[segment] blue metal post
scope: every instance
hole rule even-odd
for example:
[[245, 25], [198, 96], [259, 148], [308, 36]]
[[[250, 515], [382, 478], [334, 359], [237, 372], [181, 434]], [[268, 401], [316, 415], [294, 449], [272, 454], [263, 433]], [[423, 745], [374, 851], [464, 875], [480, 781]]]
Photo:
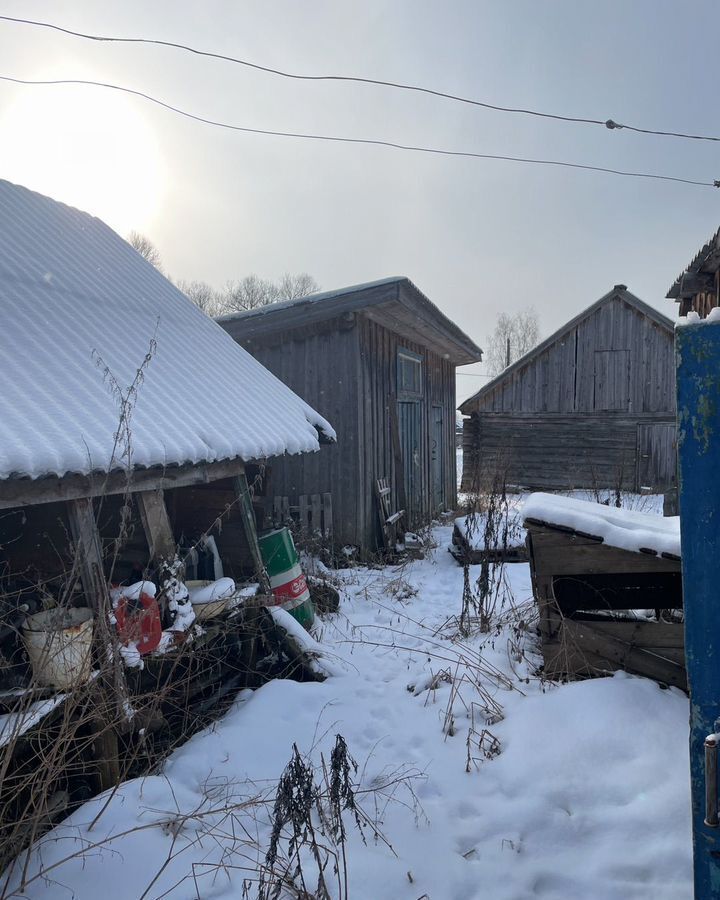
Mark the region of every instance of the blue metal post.
[[706, 796], [704, 738], [717, 730], [715, 724], [720, 714], [720, 323], [697, 322], [676, 329], [676, 344], [682, 569], [685, 616], [685, 648], [691, 699], [690, 746], [693, 823], [695, 900], [720, 899], [720, 828], [705, 825]]

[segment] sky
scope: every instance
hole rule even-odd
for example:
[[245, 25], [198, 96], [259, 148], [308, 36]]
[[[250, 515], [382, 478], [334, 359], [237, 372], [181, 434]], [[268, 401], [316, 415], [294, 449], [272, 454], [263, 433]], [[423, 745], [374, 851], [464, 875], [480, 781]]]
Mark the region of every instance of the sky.
[[[217, 287], [250, 273], [273, 279], [285, 272], [310, 272], [325, 290], [393, 275], [406, 275], [482, 347], [499, 314], [535, 307], [545, 337], [618, 283], [672, 317], [676, 306], [663, 298], [673, 280], [720, 224], [720, 192], [713, 188], [506, 162], [425, 155], [372, 146], [357, 146], [237, 133], [190, 121], [138, 98], [88, 86], [22, 86], [0, 81], [0, 176], [93, 212], [122, 234], [138, 229], [158, 246], [165, 270], [175, 279], [201, 279]], [[169, 40], [302, 74], [346, 74], [416, 84], [493, 103], [674, 131], [720, 135], [715, 66], [720, 5], [698, 0], [514, 0], [510, 2], [399, 0], [293, 2], [286, 0], [124, 1], [100, 4], [87, 0], [0, 0], [0, 15], [38, 19], [90, 33]], [[371, 138], [484, 153], [546, 158], [710, 181], [720, 178], [719, 145], [490, 111], [429, 96], [369, 85], [292, 80], [167, 48], [92, 42], [42, 29], [0, 21], [0, 75], [31, 79], [90, 78], [143, 91], [196, 114], [254, 128]], [[459, 401], [483, 385], [481, 364], [459, 375]]]

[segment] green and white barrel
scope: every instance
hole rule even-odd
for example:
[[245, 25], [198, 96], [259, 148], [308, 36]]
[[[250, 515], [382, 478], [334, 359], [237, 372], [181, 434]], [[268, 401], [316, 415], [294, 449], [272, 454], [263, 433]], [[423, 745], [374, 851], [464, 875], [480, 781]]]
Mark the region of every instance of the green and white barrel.
[[304, 627], [309, 628], [314, 620], [314, 610], [305, 576], [300, 566], [297, 552], [290, 532], [286, 526], [262, 533], [259, 537], [259, 542], [262, 558], [268, 573], [275, 604], [280, 606], [291, 614]]

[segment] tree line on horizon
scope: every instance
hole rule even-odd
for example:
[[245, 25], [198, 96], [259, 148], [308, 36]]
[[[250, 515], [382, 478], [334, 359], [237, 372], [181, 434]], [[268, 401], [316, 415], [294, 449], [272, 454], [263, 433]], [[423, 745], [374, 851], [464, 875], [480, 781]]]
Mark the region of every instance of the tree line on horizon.
[[[277, 302], [297, 299], [319, 291], [320, 287], [314, 277], [307, 273], [291, 274], [286, 272], [277, 282], [250, 274], [238, 280], [230, 280], [220, 291], [202, 280], [174, 280], [163, 271], [161, 256], [155, 244], [143, 234], [133, 231], [128, 236], [128, 242], [149, 262], [165, 275], [205, 313], [210, 317], [255, 309]], [[513, 314], [501, 313], [498, 317], [494, 330], [487, 340], [484, 361], [488, 374], [494, 377], [534, 347], [539, 342], [539, 324], [537, 312], [532, 306]]]
[[155, 244], [146, 236], [133, 230], [126, 238], [132, 247], [170, 280], [204, 312], [209, 316], [215, 316], [254, 309], [277, 302], [297, 299], [318, 291], [320, 287], [314, 277], [307, 273], [285, 273], [276, 281], [251, 274], [237, 280], [229, 280], [222, 289], [216, 289], [203, 280], [175, 280], [164, 272], [160, 253]]

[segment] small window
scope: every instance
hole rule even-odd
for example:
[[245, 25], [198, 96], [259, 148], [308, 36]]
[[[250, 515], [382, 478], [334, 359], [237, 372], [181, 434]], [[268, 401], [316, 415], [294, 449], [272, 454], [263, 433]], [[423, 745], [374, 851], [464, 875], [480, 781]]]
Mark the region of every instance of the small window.
[[420, 357], [410, 351], [404, 350], [398, 351], [398, 395], [403, 395], [406, 397], [418, 397], [422, 396], [422, 361]]

